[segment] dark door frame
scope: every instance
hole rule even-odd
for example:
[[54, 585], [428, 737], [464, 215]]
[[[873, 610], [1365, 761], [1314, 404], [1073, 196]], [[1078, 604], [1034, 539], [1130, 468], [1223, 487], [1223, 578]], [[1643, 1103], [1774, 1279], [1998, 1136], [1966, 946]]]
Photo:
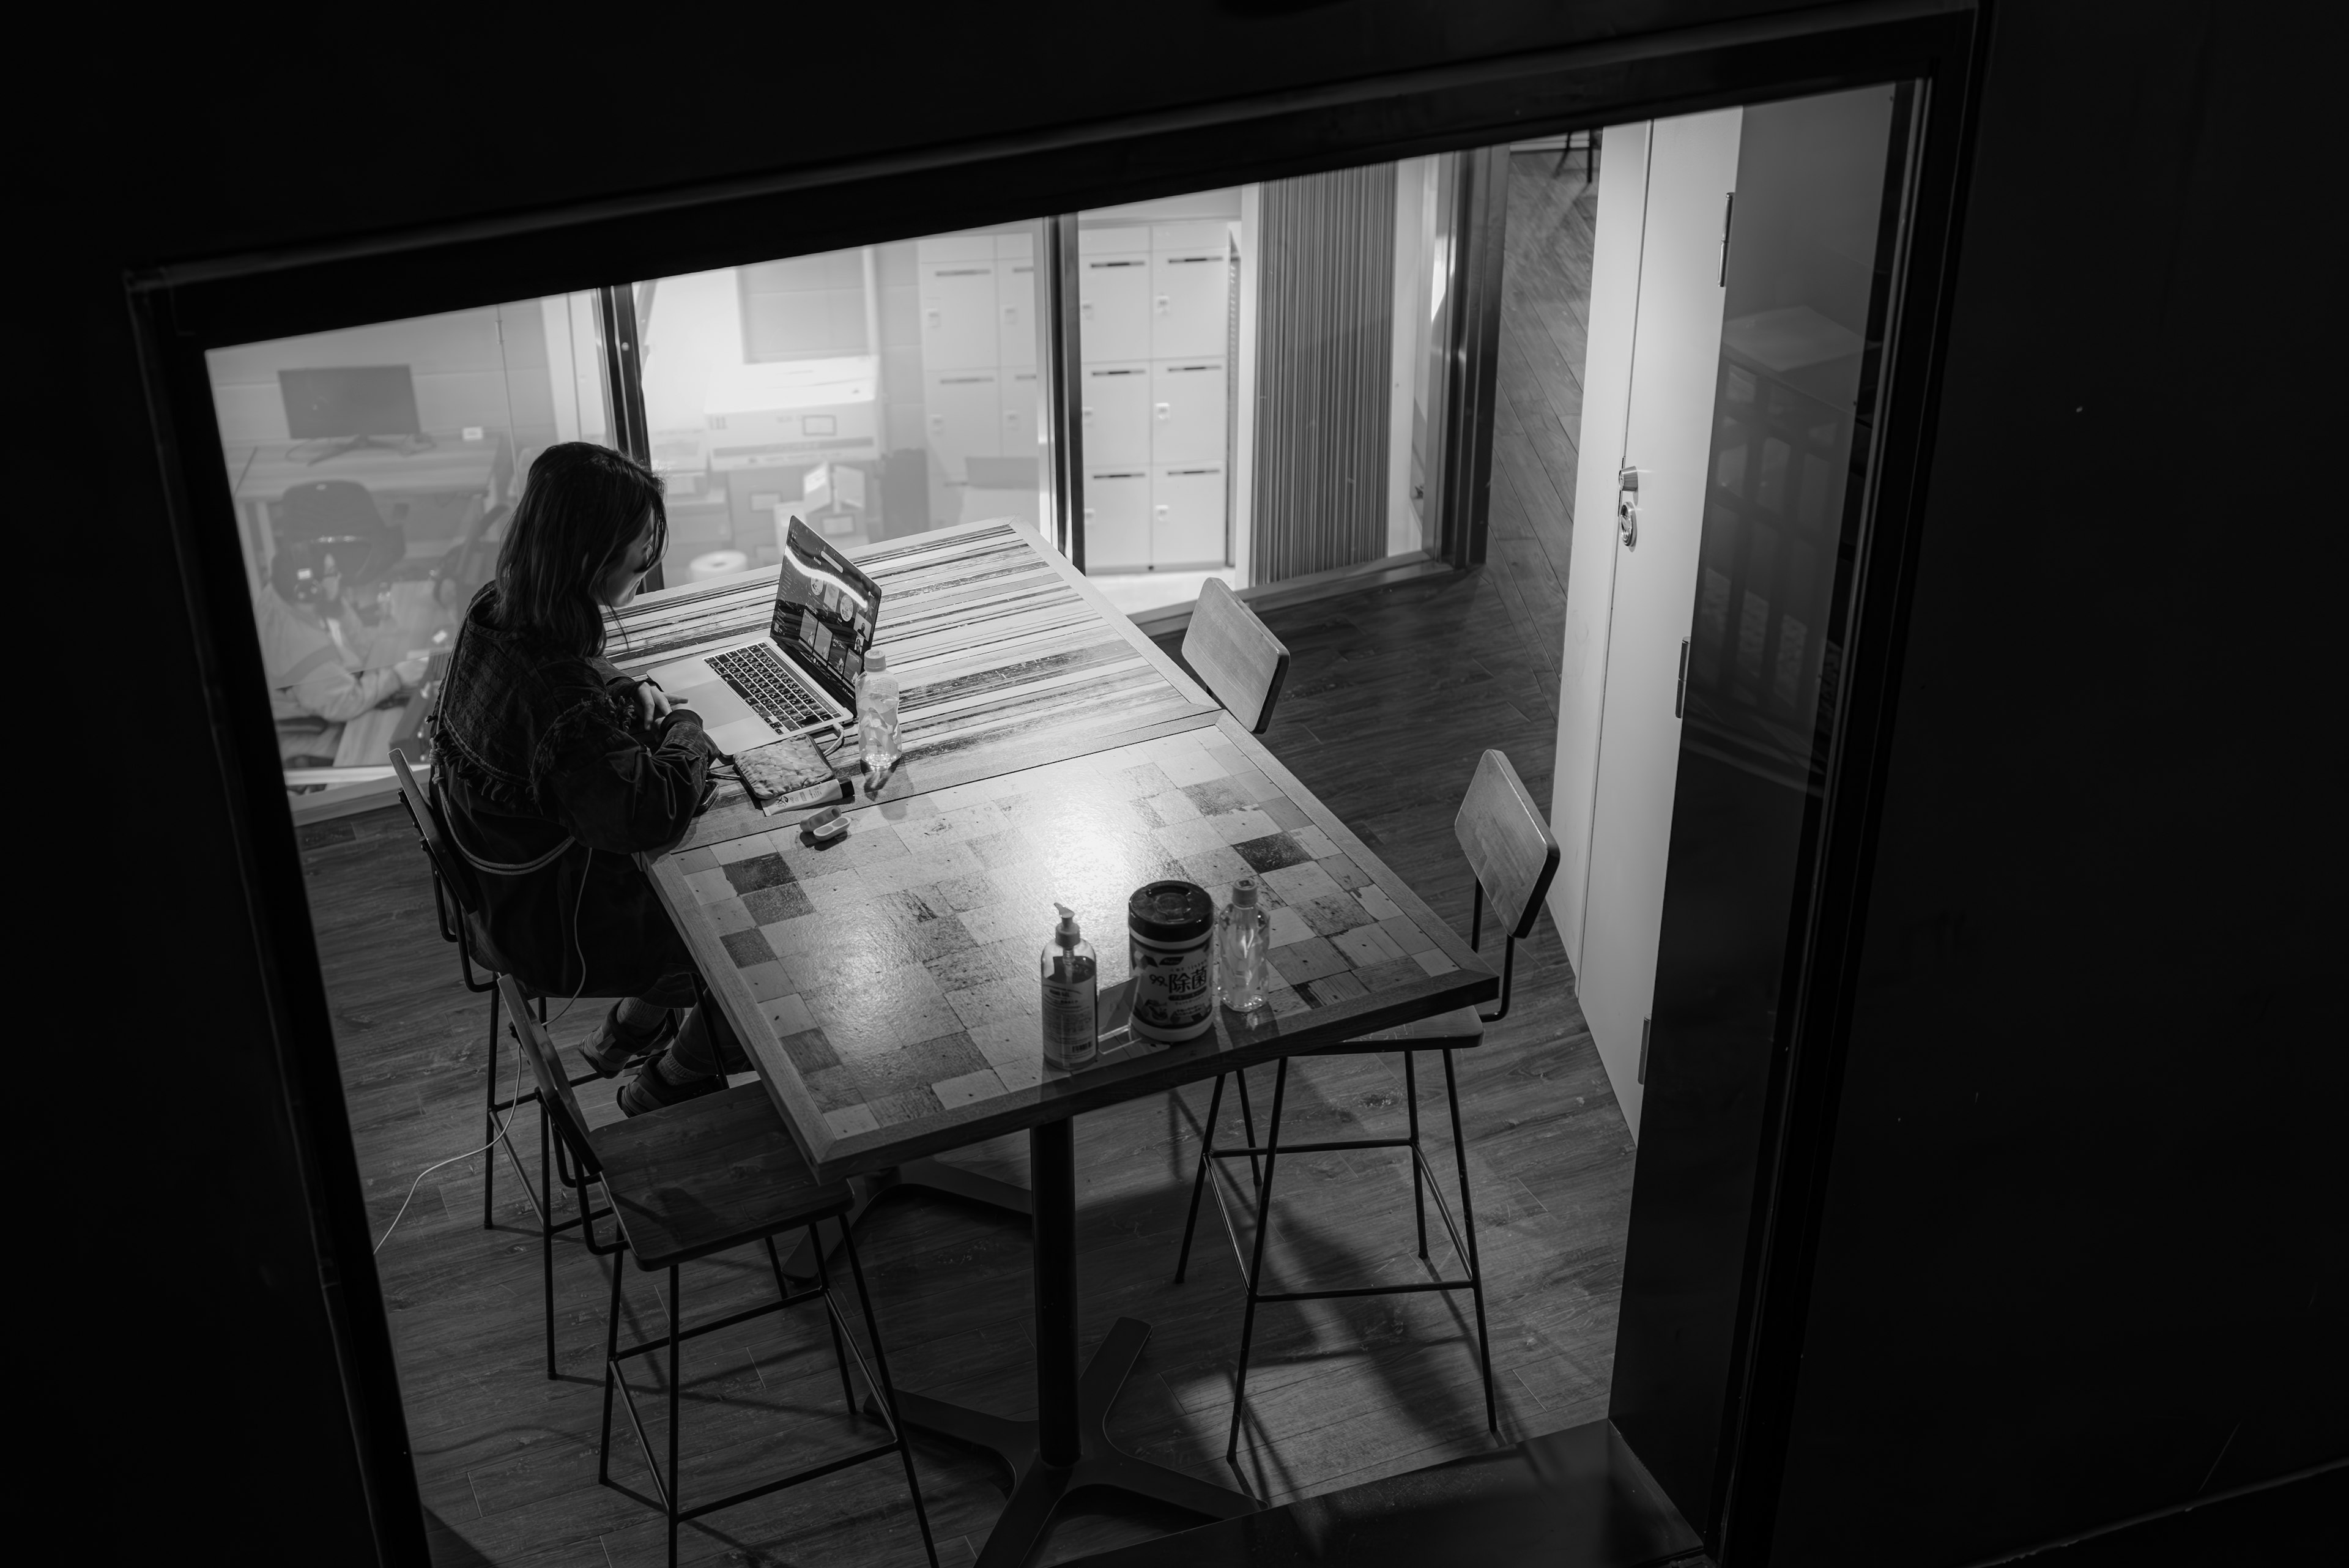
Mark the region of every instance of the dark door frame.
[[1789, 935], [1801, 983], [1775, 1091], [1781, 1135], [1771, 1146], [1766, 1237], [1749, 1261], [1740, 1386], [1752, 1391], [1734, 1425], [1727, 1495], [1706, 1544], [1725, 1563], [1764, 1559], [1778, 1440], [1786, 1429], [1842, 1052], [1923, 503], [1982, 37], [1979, 14], [1964, 0], [1844, 5], [1160, 113], [327, 244], [163, 265], [129, 277], [126, 286], [167, 493], [170, 532], [194, 628], [214, 743], [211, 764], [236, 802], [235, 847], [270, 988], [274, 1050], [297, 1137], [338, 1365], [384, 1561], [424, 1563], [419, 1502], [290, 812], [285, 797], [202, 356], [207, 348], [971, 226], [1651, 118], [1905, 78], [1930, 92], [1913, 234], [1903, 265], [1878, 479], [1851, 601], [1837, 736], [1807, 913]]

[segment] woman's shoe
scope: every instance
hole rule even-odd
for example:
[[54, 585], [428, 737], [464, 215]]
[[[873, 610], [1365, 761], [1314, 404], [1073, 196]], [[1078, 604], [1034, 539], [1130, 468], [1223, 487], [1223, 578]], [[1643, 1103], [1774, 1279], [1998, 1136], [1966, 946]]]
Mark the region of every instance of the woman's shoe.
[[626, 1066], [665, 1048], [680, 1028], [682, 1011], [671, 1008], [649, 1039], [639, 1042], [629, 1037], [617, 1023], [618, 1003], [615, 1003], [593, 1036], [574, 1050], [575, 1057], [598, 1078], [607, 1080], [616, 1076]]
[[659, 1070], [667, 1054], [665, 1046], [647, 1058], [633, 1078], [619, 1091], [616, 1100], [625, 1116], [631, 1117], [700, 1096], [724, 1091], [728, 1085], [722, 1072], [678, 1085], [667, 1082]]

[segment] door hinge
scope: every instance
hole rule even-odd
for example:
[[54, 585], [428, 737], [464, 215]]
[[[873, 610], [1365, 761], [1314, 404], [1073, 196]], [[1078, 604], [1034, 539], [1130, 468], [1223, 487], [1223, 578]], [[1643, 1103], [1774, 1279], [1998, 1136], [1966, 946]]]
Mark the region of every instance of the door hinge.
[[1644, 1087], [1648, 1069], [1652, 1018], [1645, 1018], [1642, 1022], [1642, 1029], [1635, 1082]]
[[1691, 649], [1691, 639], [1683, 638], [1681, 647], [1675, 697], [1674, 712], [1676, 720], [1683, 716], [1685, 693]]
[[1733, 191], [1725, 194], [1723, 226], [1721, 245], [1719, 286], [1725, 287], [1727, 261], [1729, 256], [1734, 194]]

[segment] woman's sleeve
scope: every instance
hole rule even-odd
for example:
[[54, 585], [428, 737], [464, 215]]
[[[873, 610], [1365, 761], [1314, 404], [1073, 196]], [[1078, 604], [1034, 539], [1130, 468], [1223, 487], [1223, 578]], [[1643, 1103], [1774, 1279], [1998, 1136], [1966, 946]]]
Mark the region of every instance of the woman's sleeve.
[[662, 849], [680, 838], [689, 826], [707, 786], [710, 755], [698, 718], [685, 709], [671, 711], [649, 742], [616, 721], [607, 702], [593, 701], [575, 706], [542, 745], [541, 793], [546, 804], [569, 833], [595, 848], [627, 853]]

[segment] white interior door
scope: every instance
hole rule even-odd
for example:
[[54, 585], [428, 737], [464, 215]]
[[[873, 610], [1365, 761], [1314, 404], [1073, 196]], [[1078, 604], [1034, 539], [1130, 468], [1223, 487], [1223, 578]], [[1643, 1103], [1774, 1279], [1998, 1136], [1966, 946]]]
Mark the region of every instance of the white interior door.
[[[1727, 196], [1734, 186], [1743, 110], [1726, 109], [1608, 132], [1591, 304], [1581, 480], [1578, 483], [1553, 827], [1564, 844], [1578, 833], [1584, 842], [1561, 867], [1561, 883], [1579, 859], [1582, 886], [1554, 899], [1596, 1044], [1635, 1138], [1642, 1096], [1642, 1047], [1652, 1002], [1680, 741], [1676, 698], [1682, 644], [1691, 632], [1713, 400], [1723, 329], [1722, 242]], [[1618, 527], [1618, 499], [1636, 501], [1636, 534]], [[1637, 497], [1618, 494], [1618, 471], [1638, 470]]]

